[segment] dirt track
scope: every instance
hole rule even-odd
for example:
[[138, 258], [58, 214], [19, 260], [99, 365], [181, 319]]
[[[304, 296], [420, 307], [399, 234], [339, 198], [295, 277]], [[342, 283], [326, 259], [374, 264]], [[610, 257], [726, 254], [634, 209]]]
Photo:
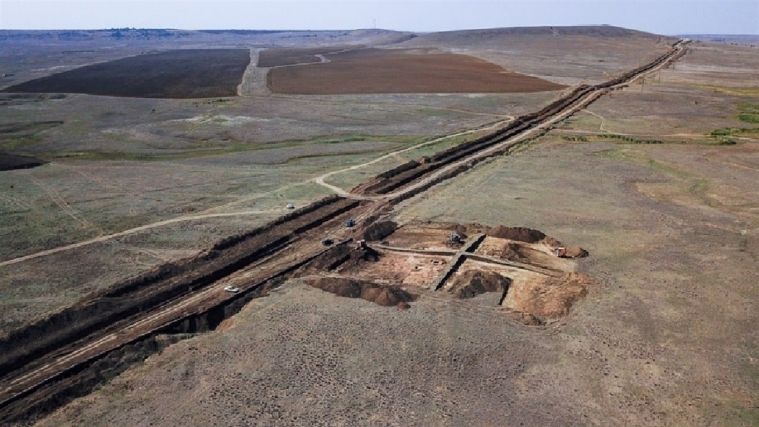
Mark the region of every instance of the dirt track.
[[[665, 66], [684, 52], [684, 44], [678, 44], [672, 51], [653, 62], [601, 85], [579, 88], [539, 112], [518, 118], [513, 124], [497, 131], [492, 135], [435, 155], [431, 161], [390, 176], [380, 177], [358, 189], [357, 198], [377, 199], [361, 205], [356, 201], [337, 198], [313, 205], [262, 228], [221, 242], [204, 255], [118, 286], [106, 293], [73, 307], [72, 311], [81, 310], [78, 322], [70, 323], [51, 318], [11, 334], [2, 345], [15, 351], [1, 355], [0, 369], [9, 373], [2, 378], [3, 388], [0, 392], [0, 422], [11, 422], [52, 409], [73, 397], [62, 398], [73, 385], [60, 380], [83, 369], [105, 355], [166, 328], [196, 317], [228, 302], [262, 290], [267, 282], [312, 258], [323, 250], [318, 241], [326, 232], [347, 237], [341, 220], [349, 211], [354, 218], [360, 219], [386, 207], [386, 199], [391, 203], [414, 195], [445, 179], [456, 175], [484, 158], [505, 152], [520, 142], [581, 109], [610, 89], [627, 84], [646, 73]], [[231, 283], [241, 288], [241, 294], [225, 293], [221, 288]], [[297, 240], [303, 244], [297, 250], [281, 256]]]
[[373, 180], [357, 187], [352, 192], [365, 196], [390, 199], [399, 201], [412, 196], [442, 181], [457, 175], [477, 163], [489, 157], [505, 153], [526, 139], [545, 131], [549, 126], [564, 119], [581, 110], [607, 92], [631, 83], [645, 73], [653, 72], [665, 66], [685, 53], [685, 43], [678, 42], [672, 51], [660, 57], [653, 62], [602, 84], [591, 86], [580, 86], [538, 112], [520, 116], [507, 126], [489, 135], [444, 151], [433, 156], [423, 163], [413, 162], [380, 175]]

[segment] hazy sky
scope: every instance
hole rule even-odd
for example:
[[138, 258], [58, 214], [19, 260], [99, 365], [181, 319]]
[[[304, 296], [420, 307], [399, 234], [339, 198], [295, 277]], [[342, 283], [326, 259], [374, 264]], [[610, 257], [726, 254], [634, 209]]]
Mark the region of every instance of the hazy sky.
[[198, 29], [353, 29], [374, 27], [397, 30], [428, 31], [521, 26], [607, 24], [664, 34], [707, 33], [738, 34], [759, 34], [759, 0], [468, 0], [346, 0], [332, 1], [310, 0], [53, 0], [0, 0], [0, 29], [96, 29], [122, 27]]

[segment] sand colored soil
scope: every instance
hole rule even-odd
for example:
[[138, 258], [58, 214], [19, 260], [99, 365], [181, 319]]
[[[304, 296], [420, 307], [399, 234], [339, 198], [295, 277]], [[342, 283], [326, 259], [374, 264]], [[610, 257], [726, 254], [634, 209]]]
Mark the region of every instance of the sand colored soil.
[[512, 93], [553, 91], [562, 90], [565, 86], [534, 77], [512, 72], [492, 63], [466, 55], [443, 53], [433, 53], [427, 50], [397, 49], [359, 49], [325, 56], [332, 62], [272, 69], [267, 76], [267, 83], [272, 92], [291, 94], [362, 94], [385, 93]]
[[[333, 249], [311, 265], [313, 271], [329, 272], [347, 275], [356, 280], [428, 288], [452, 262], [453, 253], [447, 243], [453, 231], [463, 237], [485, 232], [486, 237], [474, 251], [476, 258], [465, 260], [442, 288], [456, 298], [467, 299], [491, 292], [498, 292], [501, 296], [495, 304], [504, 308], [509, 317], [527, 325], [541, 325], [567, 315], [573, 304], [587, 294], [586, 288], [592, 281], [591, 277], [575, 272], [578, 264], [570, 259], [587, 256], [587, 251], [578, 247], [568, 248], [565, 256], [557, 257], [552, 250], [561, 243], [540, 231], [522, 227], [508, 227], [501, 225], [490, 227], [478, 224], [424, 222], [405, 224], [384, 238], [393, 248], [409, 248], [412, 252], [378, 246], [378, 251], [357, 251], [348, 246]], [[518, 265], [500, 264], [487, 258], [501, 259]], [[448, 250], [449, 255], [430, 253]]]
[[360, 298], [387, 307], [396, 306], [403, 309], [409, 308], [408, 303], [416, 300], [415, 296], [399, 288], [391, 286], [385, 286], [366, 281], [343, 278], [327, 277], [305, 281], [311, 286], [315, 287], [342, 297], [355, 298]]
[[390, 235], [385, 238], [392, 246], [423, 250], [440, 249], [444, 250], [449, 249], [445, 244], [450, 238], [451, 230], [436, 225], [420, 224], [406, 224], [398, 229]]
[[559, 277], [548, 277], [543, 280], [518, 283], [520, 285], [511, 287], [503, 303], [505, 307], [517, 312], [527, 313], [543, 321], [556, 319], [567, 315], [574, 303], [587, 294], [587, 287], [594, 282], [591, 277], [580, 273], [571, 272]]
[[[554, 254], [553, 249], [558, 246], [546, 242], [556, 240], [547, 236], [543, 239], [535, 243], [528, 243], [502, 238], [487, 236], [480, 246], [476, 250], [477, 254], [540, 267], [547, 268], [552, 270], [568, 272], [575, 270], [575, 263], [568, 258], [575, 258], [566, 255], [563, 257], [558, 257]], [[587, 252], [580, 248], [573, 248], [573, 254], [580, 255]]]
[[582, 248], [578, 247], [569, 247], [571, 248], [567, 248], [566, 254], [564, 256], [568, 258], [583, 258], [588, 256], [589, 255], [588, 251]]

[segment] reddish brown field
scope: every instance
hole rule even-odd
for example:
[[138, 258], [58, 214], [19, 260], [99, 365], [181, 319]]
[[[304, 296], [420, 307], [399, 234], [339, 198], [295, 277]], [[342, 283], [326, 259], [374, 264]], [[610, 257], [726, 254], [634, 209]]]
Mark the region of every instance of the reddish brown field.
[[497, 93], [554, 91], [566, 87], [542, 79], [512, 72], [492, 63], [466, 55], [442, 53], [428, 53], [424, 50], [401, 50], [361, 49], [328, 55], [331, 62], [279, 68], [270, 70], [267, 77], [267, 85], [274, 93], [295, 94], [364, 94], [387, 93]]
[[316, 55], [322, 55], [347, 49], [354, 49], [360, 47], [355, 45], [344, 45], [340, 46], [325, 46], [306, 48], [291, 48], [269, 49], [259, 52], [257, 67], [276, 67], [312, 63], [318, 63], [322, 60]]

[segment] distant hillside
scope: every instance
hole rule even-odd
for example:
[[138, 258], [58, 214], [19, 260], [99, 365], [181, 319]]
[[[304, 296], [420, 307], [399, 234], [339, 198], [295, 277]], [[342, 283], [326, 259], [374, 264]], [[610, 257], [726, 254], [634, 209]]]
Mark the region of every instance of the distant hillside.
[[759, 46], [759, 35], [737, 35], [703, 34], [699, 34], [695, 35], [682, 35], [679, 37], [695, 40], [711, 42], [736, 44], [747, 45], [755, 45]]
[[543, 37], [582, 36], [602, 38], [626, 38], [635, 39], [648, 38], [653, 40], [666, 39], [677, 40], [677, 38], [661, 36], [641, 31], [606, 25], [597, 25], [593, 26], [566, 26], [520, 27], [453, 31], [421, 34], [414, 40], [414, 44], [435, 44], [452, 45], [465, 44], [475, 41], [479, 44], [486, 44], [494, 41], [526, 37]]

